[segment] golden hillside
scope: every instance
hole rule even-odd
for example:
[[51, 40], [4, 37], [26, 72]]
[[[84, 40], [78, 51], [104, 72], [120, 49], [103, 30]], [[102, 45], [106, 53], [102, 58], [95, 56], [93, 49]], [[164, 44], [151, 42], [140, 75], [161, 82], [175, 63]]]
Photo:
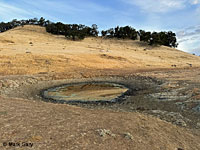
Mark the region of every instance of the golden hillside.
[[46, 33], [45, 28], [31, 25], [28, 25], [16, 28], [0, 34], [0, 74], [4, 75], [13, 74], [35, 74], [43, 72], [56, 72], [58, 73], [81, 70], [83, 69], [94, 70], [110, 69], [115, 70], [133, 70], [137, 71], [142, 70], [148, 70], [164, 68], [175, 68], [174, 64], [177, 68], [190, 67], [189, 63], [194, 67], [200, 66], [200, 57], [196, 56], [172, 48], [164, 47], [166, 46], [151, 47], [144, 43], [137, 41], [94, 38], [87, 38], [82, 41], [71, 41], [62, 36], [57, 36]]

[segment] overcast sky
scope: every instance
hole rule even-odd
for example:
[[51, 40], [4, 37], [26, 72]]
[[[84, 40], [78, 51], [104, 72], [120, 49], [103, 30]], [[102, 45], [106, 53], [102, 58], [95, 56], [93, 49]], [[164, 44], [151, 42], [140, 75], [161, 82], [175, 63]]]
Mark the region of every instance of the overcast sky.
[[97, 24], [100, 30], [109, 28], [114, 27], [118, 25], [122, 26], [126, 25], [130, 25], [138, 30], [142, 29], [150, 31], [167, 31], [171, 30], [177, 33], [177, 36], [179, 44], [178, 48], [187, 52], [195, 53], [200, 56], [200, 0], [32, 0], [0, 0], [0, 21], [10, 21], [13, 19], [27, 19], [36, 17], [38, 18], [43, 17], [52, 21], [60, 21], [66, 23], [72, 23], [83, 24], [91, 26], [93, 23]]

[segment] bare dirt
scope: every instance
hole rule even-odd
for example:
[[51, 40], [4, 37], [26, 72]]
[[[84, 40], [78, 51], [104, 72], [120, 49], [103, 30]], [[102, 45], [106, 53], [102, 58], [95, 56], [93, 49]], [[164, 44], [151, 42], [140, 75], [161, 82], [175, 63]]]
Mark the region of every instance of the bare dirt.
[[[140, 149], [171, 150], [181, 149], [188, 150], [200, 150], [200, 122], [199, 118], [200, 112], [200, 57], [192, 55], [173, 49], [162, 46], [160, 47], [151, 47], [143, 43], [137, 41], [121, 40], [112, 40], [96, 38], [88, 38], [83, 41], [69, 41], [60, 36], [54, 36], [45, 32], [44, 28], [33, 26], [24, 26], [0, 34], [0, 90], [1, 94], [0, 101], [0, 149], [32, 149], [36, 150], [45, 149], [64, 149], [130, 149], [136, 150]], [[89, 104], [77, 103], [72, 105], [46, 102], [41, 96], [41, 91], [53, 87], [65, 84], [91, 82], [113, 82], [128, 86], [130, 91], [126, 96], [121, 98], [117, 103], [99, 103]], [[9, 142], [13, 142], [11, 147]], [[6, 147], [2, 144], [8, 144]]]

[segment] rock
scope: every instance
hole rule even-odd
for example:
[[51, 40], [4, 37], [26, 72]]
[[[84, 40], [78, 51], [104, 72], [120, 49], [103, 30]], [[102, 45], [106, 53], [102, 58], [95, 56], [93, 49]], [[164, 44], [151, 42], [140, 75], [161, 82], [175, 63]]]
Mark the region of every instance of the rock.
[[184, 110], [186, 108], [186, 104], [183, 102], [176, 102], [175, 104], [182, 110]]
[[169, 112], [166, 114], [169, 118], [174, 119], [183, 119], [184, 118], [180, 113], [174, 112]]
[[18, 88], [19, 87], [19, 83], [17, 81], [9, 80], [3, 80], [5, 81], [1, 81], [1, 87], [6, 88]]
[[[165, 101], [169, 101], [182, 100], [186, 100], [192, 96], [190, 93], [186, 94], [184, 94], [181, 92], [179, 92], [185, 88], [177, 88], [179, 89], [174, 89], [170, 91], [168, 91], [156, 93], [149, 94], [149, 95], [151, 98], [155, 98], [156, 100]], [[170, 85], [165, 85], [163, 86], [168, 86], [168, 88], [173, 88], [177, 86], [178, 86], [180, 85], [175, 85], [173, 86], [169, 84]]]
[[165, 114], [166, 112], [167, 111], [155, 110], [150, 111], [155, 114]]
[[172, 122], [172, 123], [180, 126], [185, 127], [187, 126], [186, 122], [188, 122], [192, 121], [184, 117], [179, 113], [175, 112], [170, 112], [158, 110], [152, 110], [151, 112], [155, 115], [161, 119], [166, 120], [164, 121]]
[[43, 137], [39, 135], [36, 135], [31, 137], [31, 141], [38, 142], [42, 140], [43, 138]]
[[143, 107], [137, 107], [136, 110], [140, 111], [144, 111], [147, 110]]
[[117, 136], [110, 131], [111, 130], [103, 129], [99, 129], [97, 130], [96, 130], [101, 137], [106, 137], [107, 135], [110, 136], [114, 137]]
[[186, 127], [188, 125], [185, 123], [186, 122], [181, 119], [179, 119], [174, 122], [177, 126], [178, 125], [184, 127]]
[[4, 87], [3, 86], [3, 83], [1, 81], [0, 83], [0, 88]]
[[124, 137], [127, 139], [133, 140], [133, 136], [129, 133], [124, 133]]
[[37, 82], [37, 80], [32, 78], [29, 78], [25, 81], [29, 84], [33, 84]]
[[81, 133], [81, 136], [85, 136], [87, 134], [85, 133]]
[[176, 67], [176, 65], [171, 65], [171, 67]]
[[199, 121], [196, 125], [196, 128], [200, 129], [200, 123]]
[[200, 112], [200, 104], [195, 107], [191, 109], [195, 110], [193, 111]]

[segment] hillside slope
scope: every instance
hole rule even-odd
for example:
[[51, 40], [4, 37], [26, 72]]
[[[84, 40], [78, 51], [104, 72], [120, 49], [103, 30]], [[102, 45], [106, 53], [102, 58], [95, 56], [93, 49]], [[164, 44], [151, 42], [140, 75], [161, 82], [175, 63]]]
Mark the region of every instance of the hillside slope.
[[[177, 127], [171, 124], [149, 116], [134, 112], [130, 113], [126, 112], [114, 112], [107, 110], [91, 110], [64, 105], [53, 104], [41, 102], [34, 102], [18, 99], [5, 99], [0, 97], [1, 116], [0, 133], [0, 143], [12, 141], [15, 142], [28, 142], [33, 143], [33, 147], [29, 149], [39, 150], [66, 150], [70, 149], [107, 150], [183, 150], [199, 150], [200, 146], [199, 144], [200, 140], [199, 136], [193, 134], [189, 131], [183, 128]], [[7, 148], [0, 145], [0, 149]], [[28, 149], [26, 146], [23, 150]]]
[[171, 48], [163, 46], [153, 47], [149, 46], [145, 43], [137, 41], [94, 38], [87, 38], [82, 41], [73, 41], [67, 40], [62, 36], [57, 36], [46, 33], [45, 28], [37, 26], [28, 25], [23, 27], [19, 27], [0, 34], [0, 74], [4, 75], [13, 74], [34, 74], [42, 72], [51, 72], [58, 73], [81, 70], [87, 69], [92, 70], [102, 70], [108, 69], [117, 70], [121, 69], [138, 71], [139, 70], [148, 70], [164, 68], [180, 68], [193, 66], [194, 67], [200, 66], [200, 57], [196, 56]]
[[[74, 83], [80, 82], [93, 81], [100, 79], [105, 82], [106, 81], [119, 83], [120, 79], [136, 86], [136, 93], [145, 94], [145, 90], [140, 92], [139, 88], [131, 78], [134, 77], [141, 84], [148, 82], [147, 77], [153, 82], [159, 83], [159, 81], [164, 79], [170, 81], [165, 83], [159, 88], [167, 92], [182, 89], [191, 84], [185, 93], [193, 96], [200, 97], [200, 68], [195, 68], [200, 66], [200, 57], [196, 56], [171, 48], [163, 46], [153, 47], [138, 41], [109, 39], [93, 38], [87, 38], [82, 41], [71, 41], [62, 36], [58, 36], [47, 33], [43, 27], [27, 25], [29, 26], [19, 27], [0, 34], [0, 134], [0, 149], [7, 149], [12, 148], [16, 149], [53, 150], [73, 149], [126, 150], [200, 150], [200, 120], [197, 120], [196, 128], [189, 128], [189, 126], [181, 127], [154, 117], [144, 112], [145, 108], [141, 107], [134, 108], [136, 100], [133, 93], [132, 98], [129, 94], [128, 99], [133, 101], [127, 101], [127, 106], [131, 109], [124, 109], [117, 105], [109, 107], [99, 107], [81, 107], [64, 104], [54, 104], [41, 101], [41, 98], [38, 93], [43, 89], [56, 85], [71, 83], [74, 77]], [[26, 142], [33, 143], [33, 147], [15, 147], [3, 146], [3, 142]], [[160, 107], [155, 107], [150, 110], [162, 111]], [[181, 121], [174, 116], [169, 116], [173, 119]], [[138, 103], [141, 103], [141, 95], [139, 95]], [[161, 102], [160, 105], [167, 106], [165, 102]], [[169, 109], [169, 113], [173, 114], [174, 110]], [[157, 106], [154, 100], [152, 100], [153, 105]], [[158, 92], [156, 86], [154, 92]], [[116, 107], [119, 109], [112, 109], [112, 107]], [[180, 82], [185, 83], [181, 86]]]

